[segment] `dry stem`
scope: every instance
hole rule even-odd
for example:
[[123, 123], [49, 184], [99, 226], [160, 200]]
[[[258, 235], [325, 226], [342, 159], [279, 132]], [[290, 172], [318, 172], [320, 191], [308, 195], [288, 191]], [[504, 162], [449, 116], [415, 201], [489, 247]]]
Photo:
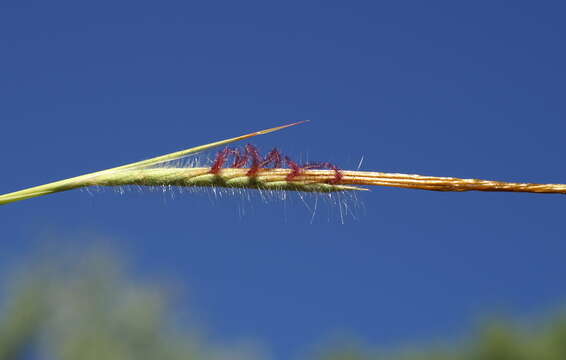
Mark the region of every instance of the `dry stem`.
[[210, 186], [300, 191], [325, 192], [356, 190], [368, 190], [354, 185], [376, 185], [439, 191], [496, 191], [546, 193], [557, 193], [566, 194], [566, 184], [540, 184], [518, 183], [473, 179], [465, 179], [404, 174], [357, 171], [341, 171], [340, 181], [334, 182], [337, 176], [335, 170], [311, 170], [303, 169], [299, 175], [288, 178], [293, 169], [261, 169], [253, 176], [247, 176], [249, 169], [239, 168], [224, 168], [217, 174], [212, 174], [210, 168], [151, 168], [157, 165], [175, 160], [190, 154], [291, 127], [306, 122], [301, 121], [203, 145], [105, 170], [83, 175], [0, 195], [0, 205], [31, 198], [88, 186], [117, 186], [132, 185], [155, 186]]
[[[194, 186], [217, 186], [252, 187], [253, 180], [261, 184], [273, 183], [282, 184], [326, 184], [335, 178], [335, 172], [331, 170], [306, 170], [291, 180], [287, 180], [287, 176], [291, 173], [291, 169], [262, 169], [253, 177], [247, 176], [248, 168], [223, 168], [218, 176], [210, 174], [210, 168], [156, 168], [127, 171], [113, 176], [114, 180], [101, 183], [101, 179], [93, 178], [91, 185], [159, 185]], [[424, 176], [411, 174], [389, 173], [361, 171], [342, 171], [342, 178], [336, 185], [351, 185], [384, 186], [440, 191], [490, 191], [511, 192], [556, 193], [566, 194], [566, 184], [544, 184], [520, 183], [475, 179], [466, 179], [447, 177]], [[338, 188], [333, 190], [360, 190], [364, 188], [347, 187], [349, 188]], [[208, 179], [215, 176], [222, 181], [211, 183]], [[200, 179], [205, 181], [191, 183], [190, 179]]]

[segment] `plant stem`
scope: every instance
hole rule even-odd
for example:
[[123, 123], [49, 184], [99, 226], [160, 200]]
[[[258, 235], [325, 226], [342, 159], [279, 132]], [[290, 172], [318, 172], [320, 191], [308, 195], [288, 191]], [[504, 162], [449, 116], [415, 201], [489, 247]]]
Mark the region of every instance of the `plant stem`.
[[66, 179], [6, 194], [0, 196], [0, 205], [22, 200], [77, 188], [82, 186], [77, 184], [82, 184], [95, 177], [108, 174], [116, 171], [137, 168], [152, 166], [177, 159], [195, 153], [249, 138], [281, 130], [293, 126], [301, 124], [309, 120], [305, 120], [243, 135], [236, 137], [215, 142], [148, 159], [100, 171]]

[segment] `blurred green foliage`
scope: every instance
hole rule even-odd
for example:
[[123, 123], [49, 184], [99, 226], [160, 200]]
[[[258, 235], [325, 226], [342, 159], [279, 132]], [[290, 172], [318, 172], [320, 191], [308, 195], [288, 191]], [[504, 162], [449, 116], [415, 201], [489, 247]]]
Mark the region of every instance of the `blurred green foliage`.
[[186, 322], [187, 316], [175, 309], [171, 300], [170, 291], [156, 282], [140, 282], [125, 272], [122, 260], [105, 251], [93, 250], [84, 255], [62, 254], [45, 256], [31, 261], [9, 281], [2, 302], [0, 317], [0, 360], [16, 359], [107, 360], [126, 360], [161, 359], [166, 360], [189, 359], [249, 359], [258, 358], [252, 352], [215, 346], [206, 346], [205, 341], [181, 322]]
[[[178, 326], [183, 318], [173, 305], [168, 291], [157, 282], [151, 283], [136, 280], [125, 272], [122, 261], [106, 252], [92, 251], [85, 256], [58, 256], [32, 260], [23, 271], [11, 277], [1, 300], [0, 327], [0, 360], [29, 359], [91, 360], [196, 359], [251, 359], [260, 358], [255, 352], [210, 345], [194, 331], [189, 332], [186, 325]], [[457, 344], [418, 349], [413, 348], [391, 351], [369, 350], [359, 345], [333, 346], [312, 358], [323, 360], [566, 360], [566, 316], [557, 316], [530, 329], [505, 321], [495, 321], [479, 329], [470, 340]]]
[[323, 360], [566, 360], [566, 316], [558, 315], [536, 325], [527, 326], [504, 320], [493, 320], [478, 329], [472, 337], [466, 341], [455, 344], [447, 344], [440, 346], [403, 349], [392, 351], [368, 350], [362, 347], [344, 347], [325, 351], [318, 359]]

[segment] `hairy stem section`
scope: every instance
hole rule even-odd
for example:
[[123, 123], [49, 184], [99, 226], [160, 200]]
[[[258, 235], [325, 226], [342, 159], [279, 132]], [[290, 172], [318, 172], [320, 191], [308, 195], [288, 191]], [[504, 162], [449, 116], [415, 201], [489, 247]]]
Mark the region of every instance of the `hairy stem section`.
[[91, 179], [85, 186], [120, 186], [124, 185], [157, 186], [204, 187], [216, 187], [237, 188], [315, 192], [331, 192], [353, 190], [367, 190], [358, 187], [341, 184], [330, 184], [326, 180], [333, 179], [334, 175], [311, 176], [307, 174], [288, 180], [287, 177], [291, 169], [262, 169], [252, 176], [248, 175], [250, 169], [240, 168], [226, 168], [217, 173], [213, 174], [210, 168], [155, 168], [149, 169], [122, 171], [108, 174]]
[[557, 193], [566, 194], [566, 184], [542, 184], [505, 182], [488, 180], [427, 176], [408, 174], [355, 171], [341, 171], [342, 177], [337, 184], [330, 183], [335, 179], [335, 170], [304, 170], [298, 175], [288, 180], [291, 169], [262, 169], [252, 176], [247, 175], [250, 169], [244, 168], [224, 168], [217, 174], [210, 174], [210, 168], [156, 168], [121, 172], [93, 178], [88, 185], [110, 186], [125, 185], [157, 186], [166, 185], [174, 186], [229, 187], [308, 191], [324, 192], [352, 190], [367, 190], [351, 185], [364, 185], [385, 186], [440, 191], [485, 191], [547, 193]]
[[470, 191], [553, 193], [566, 194], [566, 184], [543, 184], [504, 182], [488, 180], [427, 176], [408, 174], [355, 171], [341, 171], [341, 180], [335, 183], [336, 172], [332, 170], [303, 170], [300, 174], [291, 176], [293, 169], [261, 169], [252, 175], [248, 175], [250, 168], [223, 168], [217, 173], [211, 173], [211, 168], [165, 168], [119, 169], [86, 175], [0, 196], [0, 205], [20, 200], [78, 188], [93, 186], [126, 186], [130, 185], [149, 186], [216, 187], [317, 192], [329, 192], [359, 190], [368, 190], [357, 185], [384, 186], [439, 191], [453, 191], [457, 192]]

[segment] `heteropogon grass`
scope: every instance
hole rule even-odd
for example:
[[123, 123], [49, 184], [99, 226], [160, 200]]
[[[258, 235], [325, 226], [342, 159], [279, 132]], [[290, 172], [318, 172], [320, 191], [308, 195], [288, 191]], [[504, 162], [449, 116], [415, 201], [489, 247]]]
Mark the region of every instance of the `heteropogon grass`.
[[[300, 124], [306, 121], [302, 121], [211, 143], [133, 163], [18, 191], [0, 196], [0, 205], [31, 198], [68, 190], [96, 186], [118, 187], [131, 185], [146, 186], [209, 187], [292, 191], [321, 193], [368, 190], [358, 185], [373, 186], [384, 186], [439, 191], [490, 191], [544, 193], [555, 193], [566, 194], [566, 184], [544, 184], [520, 183], [475, 179], [464, 179], [449, 177], [440, 177], [409, 174], [340, 170], [330, 163], [313, 164], [300, 166], [288, 158], [285, 159], [290, 168], [283, 168], [278, 165], [271, 168], [263, 167], [253, 155], [251, 168], [242, 167], [248, 162], [238, 160], [238, 152], [235, 162], [240, 165], [222, 168], [208, 167], [156, 167], [195, 153]], [[281, 159], [267, 158], [264, 162], [282, 164]], [[252, 155], [255, 148], [251, 147]]]

